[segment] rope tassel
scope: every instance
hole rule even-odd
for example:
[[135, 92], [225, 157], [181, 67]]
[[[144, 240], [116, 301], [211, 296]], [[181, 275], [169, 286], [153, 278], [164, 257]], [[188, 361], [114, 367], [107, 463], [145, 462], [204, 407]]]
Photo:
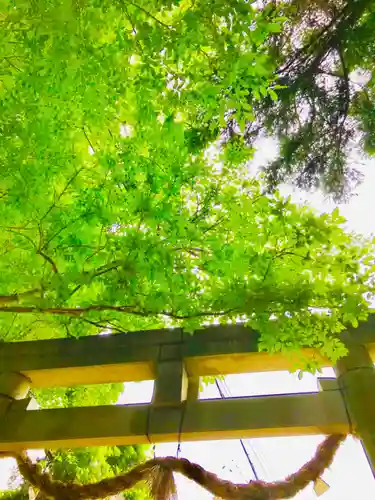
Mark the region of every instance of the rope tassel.
[[150, 489], [151, 498], [154, 500], [177, 500], [177, 491], [175, 482], [173, 474], [173, 470], [167, 467], [156, 466], [150, 470], [150, 475], [147, 482], [149, 483]]
[[150, 490], [153, 500], [177, 500], [177, 495], [173, 472], [178, 472], [201, 486], [213, 494], [217, 498], [225, 500], [274, 500], [291, 498], [312, 482], [316, 482], [331, 464], [338, 448], [345, 438], [343, 434], [334, 434], [327, 437], [318, 447], [314, 457], [295, 473], [289, 476], [283, 481], [269, 483], [262, 481], [251, 481], [246, 484], [236, 484], [222, 479], [197, 464], [192, 463], [187, 460], [173, 457], [155, 458], [137, 466], [126, 473], [113, 478], [108, 478], [97, 483], [81, 485], [72, 483], [68, 484], [53, 480], [49, 474], [43, 473], [37, 465], [33, 464], [25, 452], [17, 454], [0, 454], [0, 456], [13, 456], [17, 461], [20, 472], [26, 480], [41, 491], [45, 496], [59, 500], [80, 500], [102, 498], [111, 496], [132, 488], [140, 481], [147, 481], [150, 486]]

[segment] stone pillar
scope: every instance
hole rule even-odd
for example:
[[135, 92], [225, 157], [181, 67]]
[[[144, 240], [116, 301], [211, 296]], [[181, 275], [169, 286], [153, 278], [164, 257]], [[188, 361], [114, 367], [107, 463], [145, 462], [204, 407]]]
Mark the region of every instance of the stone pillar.
[[374, 365], [365, 345], [360, 344], [355, 342], [355, 331], [352, 336], [348, 331], [343, 338], [345, 344], [349, 351], [347, 356], [339, 360], [334, 368], [338, 381], [338, 385], [342, 392], [352, 427], [355, 434], [360, 438], [374, 476], [375, 476], [375, 372]]
[[19, 400], [25, 398], [30, 388], [30, 380], [22, 374], [13, 372], [0, 372], [0, 417], [4, 415], [8, 410], [11, 404], [15, 400]]
[[193, 404], [198, 401], [199, 393], [199, 377], [189, 377], [186, 369], [181, 350], [181, 343], [177, 342], [176, 344], [168, 344], [161, 347], [156, 368], [156, 376], [152, 401], [150, 406], [147, 427], [147, 431], [148, 439], [152, 442], [153, 429], [158, 428], [158, 425], [168, 423], [168, 427], [169, 431], [175, 432], [176, 439], [179, 443], [182, 434], [185, 414], [187, 405]]

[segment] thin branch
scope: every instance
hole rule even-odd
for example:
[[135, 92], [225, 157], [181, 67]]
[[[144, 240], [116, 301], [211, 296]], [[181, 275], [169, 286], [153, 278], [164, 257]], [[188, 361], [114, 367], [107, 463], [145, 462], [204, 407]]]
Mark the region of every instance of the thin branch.
[[[322, 46], [324, 42], [321, 41], [322, 37], [328, 33], [331, 28], [335, 29], [335, 23], [341, 20], [340, 18], [344, 17], [346, 10], [346, 6], [344, 9], [331, 19], [329, 23], [321, 29], [319, 33], [315, 37], [311, 39], [303, 46], [296, 51], [292, 56], [290, 60], [285, 63], [277, 72], [279, 75], [288, 71], [292, 70], [296, 60], [300, 66], [310, 57], [313, 51], [311, 50], [314, 45], [318, 44]], [[328, 42], [330, 39], [328, 37]], [[301, 57], [299, 61], [298, 60]]]
[[281, 257], [285, 255], [289, 255], [293, 256], [298, 257], [303, 260], [305, 260], [307, 259], [307, 255], [301, 255], [293, 252], [287, 251], [282, 251], [277, 255], [274, 257]]
[[13, 318], [2, 340], [4, 340], [9, 334], [11, 330], [12, 329], [17, 317], [17, 314], [15, 314], [14, 313]]
[[86, 212], [77, 217], [60, 228], [46, 241], [42, 248], [45, 249], [46, 249], [53, 240], [57, 236], [63, 231], [73, 224], [74, 224], [79, 220], [85, 217], [89, 212], [90, 211], [86, 211]]
[[223, 215], [222, 217], [218, 219], [215, 223], [210, 226], [202, 231], [203, 235], [204, 234], [208, 232], [216, 227], [222, 223], [225, 218]]
[[87, 141], [90, 147], [95, 154], [95, 150], [86, 132], [84, 127], [82, 128]]
[[344, 57], [342, 50], [341, 44], [338, 42], [337, 49], [341, 64], [344, 78], [342, 81], [344, 86], [344, 105], [341, 111], [342, 119], [341, 118], [339, 137], [339, 142], [341, 142], [343, 131], [344, 125], [348, 115], [349, 106], [350, 102], [350, 94], [349, 77], [349, 73]]
[[41, 290], [40, 288], [36, 288], [25, 292], [17, 293], [9, 295], [0, 295], [0, 303], [5, 303], [20, 302], [21, 299], [30, 296], [35, 295], [35, 294], [40, 292]]
[[141, 6], [129, 0], [128, 1], [127, 3], [131, 5], [145, 13], [146, 15], [165, 28], [169, 29], [173, 29], [173, 27], [171, 26], [169, 26], [164, 23], [157, 18], [148, 11]]
[[[86, 276], [91, 274], [90, 279], [89, 277], [90, 282], [95, 278], [113, 270], [118, 268], [118, 267], [124, 263], [124, 261], [114, 261], [113, 263], [107, 264], [100, 267], [95, 271], [90, 273], [89, 271], [84, 271], [82, 274]], [[70, 292], [69, 297], [72, 297], [82, 286], [82, 284], [79, 284]]]
[[[89, 261], [91, 259], [100, 253], [105, 247], [105, 245], [103, 246], [95, 247], [94, 253], [93, 251], [90, 255], [89, 254], [86, 258], [83, 265], [83, 268], [84, 270], [85, 266]], [[85, 271], [83, 272], [87, 272], [89, 271]]]
[[[92, 278], [94, 278], [102, 275], [119, 267], [125, 263], [123, 260], [117, 260], [105, 265], [104, 265], [100, 267], [93, 273], [92, 274]], [[92, 273], [87, 273], [90, 274]]]
[[83, 166], [82, 168], [78, 169], [74, 174], [67, 182], [67, 183], [60, 193], [57, 198], [53, 203], [47, 210], [44, 215], [40, 218], [39, 223], [41, 223], [56, 206], [56, 205], [61, 198], [66, 192], [69, 187], [75, 179], [84, 168]]
[[[121, 265], [124, 264], [124, 261], [113, 261], [115, 262], [111, 263], [101, 266], [94, 271], [93, 272], [85, 271], [84, 270], [82, 274], [86, 276], [91, 274], [89, 283], [90, 282], [95, 278], [113, 270], [117, 268]], [[69, 297], [72, 297], [82, 286], [82, 284], [79, 284], [70, 292]]]
[[[41, 256], [48, 262], [51, 264], [54, 273], [58, 274], [58, 270], [56, 265], [52, 259], [51, 257], [50, 257], [41, 250], [41, 248], [37, 249], [36, 249], [36, 245], [32, 239], [27, 235], [14, 230], [9, 228], [6, 229], [6, 230], [24, 238], [28, 241], [30, 242], [30, 243], [36, 250], [36, 253]], [[41, 230], [39, 225], [38, 225], [40, 236], [41, 239], [42, 237]]]
[[56, 251], [58, 249], [63, 249], [80, 248], [84, 248], [92, 250], [97, 249], [97, 247], [92, 245], [80, 244], [66, 244], [62, 243], [60, 244], [59, 244], [54, 247], [54, 251]]
[[26, 239], [35, 249], [36, 247], [36, 245], [34, 241], [27, 235], [19, 232], [9, 227], [5, 228], [4, 229], [12, 233], [22, 237]]
[[[24, 292], [7, 295], [0, 295], [0, 303], [6, 303], [19, 302], [23, 298], [34, 295], [41, 292], [43, 290], [40, 288], [34, 288], [34, 289]], [[99, 267], [96, 271], [93, 272], [91, 277], [92, 279], [98, 276], [100, 276], [115, 269], [121, 265], [124, 261], [115, 261], [111, 263], [104, 266]], [[54, 261], [47, 255], [41, 251], [37, 251], [37, 254], [42, 256], [52, 267], [54, 273], [58, 274], [58, 269]], [[70, 297], [77, 291], [81, 288], [82, 284], [76, 286], [70, 294]], [[89, 273], [82, 273], [85, 274], [91, 274]]]
[[59, 273], [58, 270], [58, 269], [55, 263], [52, 259], [51, 257], [50, 257], [41, 250], [38, 250], [37, 253], [39, 255], [45, 259], [52, 267], [53, 272], [57, 274]]
[[100, 305], [91, 305], [93, 306], [71, 308], [57, 307], [51, 307], [41, 308], [33, 306], [29, 307], [18, 306], [0, 307], [0, 312], [9, 313], [32, 314], [38, 314], [61, 315], [76, 317], [80, 317], [86, 313], [95, 311], [99, 312], [104, 311], [110, 311], [135, 315], [144, 317], [157, 316], [164, 316], [179, 320], [188, 319], [211, 316], [216, 317], [224, 316], [231, 313], [235, 312], [234, 307], [225, 311], [220, 311], [216, 312], [210, 311], [206, 311], [189, 314], [179, 314], [164, 310], [160, 311], [153, 311], [141, 310], [134, 306], [122, 306]]
[[272, 264], [277, 258], [282, 257], [286, 255], [289, 255], [301, 258], [302, 260], [306, 260], [307, 259], [307, 255], [301, 255], [293, 252], [288, 249], [284, 249], [284, 250], [279, 251], [274, 255], [270, 258], [267, 268], [264, 275], [262, 279], [262, 283], [264, 283], [270, 271]]
[[205, 250], [200, 248], [182, 247], [175, 247], [177, 248], [173, 248], [172, 251], [181, 251], [185, 252], [194, 257], [197, 258], [199, 257], [199, 253], [204, 253], [205, 251]]
[[86, 319], [87, 318], [82, 318], [81, 320], [86, 323], [90, 324], [102, 330], [108, 328], [108, 324], [110, 329], [118, 333], [128, 333], [128, 332], [124, 330], [117, 327], [110, 322], [105, 322], [105, 324]]
[[19, 339], [26, 338], [27, 334], [32, 331], [34, 326], [38, 323], [45, 324], [49, 324], [43, 319], [44, 320], [39, 319], [35, 319], [37, 320], [34, 320], [24, 329], [20, 331], [18, 331], [17, 336]]
[[269, 261], [267, 268], [262, 279], [262, 283], [264, 283], [268, 275], [271, 268], [271, 266], [276, 257], [277, 256], [273, 256]]
[[66, 337], [69, 338], [75, 338], [74, 335], [72, 335], [69, 329], [69, 325], [65, 324], [64, 325], [66, 333]]
[[[143, 48], [139, 40], [136, 36], [137, 31], [136, 28], [135, 24], [130, 15], [126, 6], [125, 7], [125, 14], [129, 21], [132, 26], [135, 38], [135, 40], [140, 50], [141, 54], [143, 54]], [[110, 133], [112, 137], [112, 133], [110, 131]]]
[[27, 227], [30, 223], [30, 221], [23, 226], [0, 226], [0, 229], [11, 230], [15, 231], [24, 230], [31, 230], [34, 228], [27, 228]]
[[21, 72], [20, 68], [19, 68], [13, 63], [11, 61], [9, 57], [3, 57], [3, 58], [8, 64], [19, 72]]

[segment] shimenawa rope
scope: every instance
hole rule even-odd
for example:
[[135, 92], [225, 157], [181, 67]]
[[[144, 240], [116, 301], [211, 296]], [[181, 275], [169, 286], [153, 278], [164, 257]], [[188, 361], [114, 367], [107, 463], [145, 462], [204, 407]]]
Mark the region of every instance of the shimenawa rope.
[[269, 483], [261, 481], [251, 481], [246, 484], [236, 484], [222, 479], [197, 464], [192, 463], [185, 459], [170, 457], [151, 459], [127, 472], [116, 477], [105, 479], [96, 483], [83, 485], [72, 483], [66, 484], [55, 480], [47, 473], [43, 473], [39, 464], [33, 464], [25, 452], [15, 453], [0, 453], [0, 456], [11, 456], [16, 459], [20, 472], [27, 481], [34, 487], [40, 490], [45, 496], [59, 500], [80, 500], [102, 498], [114, 495], [131, 488], [141, 481], [146, 481], [150, 486], [150, 492], [153, 500], [175, 500], [177, 496], [173, 473], [178, 472], [200, 485], [219, 499], [228, 500], [272, 500], [292, 498], [310, 483], [316, 481], [331, 464], [338, 448], [345, 438], [343, 434], [331, 434], [318, 447], [314, 457], [295, 473], [280, 481]]

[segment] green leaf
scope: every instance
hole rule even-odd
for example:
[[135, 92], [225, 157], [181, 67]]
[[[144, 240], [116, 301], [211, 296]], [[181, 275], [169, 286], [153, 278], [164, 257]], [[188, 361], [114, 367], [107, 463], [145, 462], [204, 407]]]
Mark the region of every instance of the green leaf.
[[278, 99], [278, 97], [276, 93], [273, 89], [268, 89], [268, 92], [270, 96], [273, 101], [277, 101]]
[[268, 25], [267, 28], [271, 33], [280, 33], [282, 29], [282, 25], [278, 23], [272, 23]]

